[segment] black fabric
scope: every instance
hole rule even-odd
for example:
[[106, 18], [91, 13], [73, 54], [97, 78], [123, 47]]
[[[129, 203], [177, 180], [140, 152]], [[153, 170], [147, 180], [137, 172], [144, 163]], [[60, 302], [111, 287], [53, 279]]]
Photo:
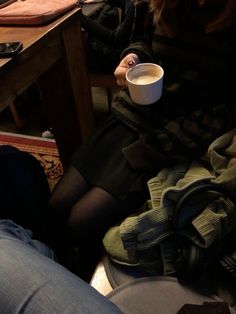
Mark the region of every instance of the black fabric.
[[83, 176], [91, 185], [98, 186], [102, 188], [117, 198], [123, 200], [130, 194], [137, 193], [137, 195], [147, 195], [148, 192], [146, 183], [148, 178], [152, 177], [156, 173], [134, 171], [123, 155], [122, 149], [128, 145], [131, 142], [137, 139], [137, 134], [120, 121], [111, 116], [108, 120], [106, 126], [101, 128], [93, 135], [87, 143], [79, 148], [73, 157], [73, 164]]
[[176, 313], [179, 314], [230, 314], [229, 306], [226, 303], [222, 302], [205, 302], [201, 305], [191, 304], [186, 304]]
[[236, 283], [236, 252], [235, 248], [231, 248], [231, 250], [224, 255], [221, 260], [220, 263], [222, 267], [228, 274], [229, 275], [233, 277]]
[[[225, 250], [229, 248], [233, 251], [235, 251], [235, 243], [229, 240], [234, 237], [234, 230], [229, 233], [226, 238], [225, 235], [215, 241], [213, 245], [206, 249], [199, 246], [183, 235], [187, 224], [189, 224], [193, 218], [199, 214], [194, 207], [189, 214], [189, 209], [192, 205], [185, 205], [193, 196], [196, 198], [200, 197], [202, 202], [204, 199], [208, 200], [212, 197], [209, 193], [214, 191], [217, 198], [220, 195], [226, 199], [227, 197], [229, 202], [236, 204], [235, 194], [229, 192], [217, 185], [206, 183], [189, 189], [186, 194], [183, 195], [178, 202], [175, 212], [171, 220], [173, 225], [174, 232], [176, 239], [176, 244], [178, 248], [178, 252], [179, 256], [177, 264], [177, 278], [183, 278], [189, 281], [198, 280], [203, 276], [206, 278], [215, 269], [214, 265], [218, 264], [221, 257], [225, 255]], [[221, 259], [226, 262], [227, 266], [232, 265], [232, 270], [229, 266], [229, 273], [236, 274], [236, 270], [232, 271], [233, 267], [232, 259], [226, 257]]]
[[0, 219], [11, 219], [22, 226], [35, 231], [35, 235], [40, 239], [44, 239], [44, 231], [47, 212], [47, 203], [50, 195], [50, 191], [46, 176], [42, 167], [36, 158], [29, 154], [21, 151], [11, 146], [4, 146], [0, 146]]
[[80, 18], [82, 28], [87, 32], [87, 51], [88, 63], [91, 70], [101, 73], [112, 73], [118, 64], [120, 59], [120, 55], [123, 49], [129, 44], [132, 30], [135, 8], [132, 2], [122, 22], [120, 24], [118, 10], [114, 5], [106, 4], [96, 19], [92, 19], [89, 17], [82, 14]]
[[[123, 50], [132, 42], [142, 40], [148, 43], [151, 41], [151, 37], [153, 25], [148, 25], [152, 23], [149, 14], [149, 4], [147, 0], [142, 0], [135, 4], [129, 0], [120, 1], [118, 0], [110, 1], [104, 7], [97, 17], [92, 19], [89, 17], [82, 14], [80, 19], [82, 27], [86, 32], [87, 36], [87, 56], [89, 61], [88, 63], [91, 70], [101, 73], [112, 73], [120, 62], [120, 56]], [[121, 17], [121, 21], [117, 21], [117, 7], [121, 7], [122, 11]]]

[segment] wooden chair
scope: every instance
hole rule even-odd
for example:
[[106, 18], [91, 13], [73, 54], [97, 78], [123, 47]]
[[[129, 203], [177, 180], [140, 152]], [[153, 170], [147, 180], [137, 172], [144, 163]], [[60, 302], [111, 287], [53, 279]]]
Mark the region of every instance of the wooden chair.
[[107, 97], [107, 99], [109, 110], [111, 109], [112, 95], [112, 88], [117, 88], [117, 85], [116, 80], [113, 73], [111, 74], [105, 74], [93, 73], [89, 73], [91, 87], [101, 87], [106, 89]]
[[14, 97], [10, 97], [12, 98], [9, 98], [5, 105], [4, 104], [0, 105], [0, 109], [1, 107], [2, 109], [3, 110], [8, 107], [9, 107], [10, 110], [13, 118], [15, 122], [17, 128], [19, 128], [19, 129], [23, 127], [23, 122], [20, 117], [16, 109], [16, 107], [14, 101], [15, 101]]

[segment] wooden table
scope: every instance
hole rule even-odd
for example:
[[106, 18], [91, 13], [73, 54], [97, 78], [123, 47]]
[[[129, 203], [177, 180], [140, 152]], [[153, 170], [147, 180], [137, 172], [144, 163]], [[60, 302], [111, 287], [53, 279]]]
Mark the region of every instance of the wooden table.
[[[41, 86], [43, 94], [43, 102], [51, 125], [53, 129], [60, 156], [64, 167], [70, 162], [71, 156], [75, 150], [91, 133], [94, 127], [94, 120], [91, 91], [87, 69], [85, 52], [79, 18], [80, 8], [76, 8], [53, 22], [43, 26], [35, 27], [0, 27], [0, 42], [19, 41], [23, 42], [23, 50], [15, 57], [11, 59], [0, 59], [0, 103], [6, 103], [9, 99], [18, 95], [26, 88], [37, 80]], [[91, 7], [87, 8], [88, 13], [96, 8]]]

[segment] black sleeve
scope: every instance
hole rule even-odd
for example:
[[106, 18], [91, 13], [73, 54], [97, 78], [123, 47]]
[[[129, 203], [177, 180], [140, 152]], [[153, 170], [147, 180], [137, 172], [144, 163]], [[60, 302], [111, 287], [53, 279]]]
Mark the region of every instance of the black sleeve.
[[130, 45], [122, 52], [121, 58], [130, 53], [136, 53], [139, 57], [141, 62], [154, 62], [154, 58], [151, 50], [151, 46], [153, 31], [154, 30], [153, 26], [153, 22], [152, 16], [149, 11], [149, 5], [147, 1], [143, 1], [135, 5], [135, 14], [132, 32], [130, 40]]
[[125, 17], [118, 27], [115, 32], [114, 41], [114, 46], [119, 48], [123, 48], [128, 46], [130, 41], [133, 28], [135, 12], [135, 7], [133, 3], [131, 3], [129, 7]]
[[112, 30], [102, 25], [97, 21], [87, 16], [82, 13], [80, 16], [80, 22], [83, 29], [89, 34], [95, 37], [105, 43], [111, 43], [114, 41], [115, 31], [116, 30]]
[[149, 2], [145, 0], [142, 0], [135, 4], [135, 9], [134, 20], [131, 38], [131, 42], [135, 42], [140, 41], [144, 42], [150, 45], [152, 41], [153, 29], [154, 31], [153, 17], [151, 13], [150, 14]]
[[121, 58], [125, 57], [126, 55], [130, 53], [134, 53], [138, 55], [141, 62], [155, 62], [155, 60], [152, 53], [150, 47], [145, 43], [141, 42], [137, 42], [135, 43], [131, 43], [123, 52], [121, 56]]
[[125, 8], [125, 6], [126, 0], [107, 0], [107, 3], [115, 7], [121, 8], [123, 11]]
[[89, 34], [95, 37], [99, 40], [110, 45], [115, 47], [113, 48], [119, 48], [123, 49], [129, 45], [130, 40], [133, 28], [135, 8], [132, 2], [129, 7], [126, 15], [124, 19], [116, 29], [112, 30], [102, 25], [97, 21], [90, 18], [82, 13], [80, 19], [81, 25], [84, 29]]

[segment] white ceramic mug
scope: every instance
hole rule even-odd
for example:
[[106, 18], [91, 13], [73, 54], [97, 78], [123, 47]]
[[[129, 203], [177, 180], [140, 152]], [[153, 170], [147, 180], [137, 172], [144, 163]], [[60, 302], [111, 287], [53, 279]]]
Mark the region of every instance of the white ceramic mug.
[[163, 81], [164, 71], [162, 67], [156, 64], [152, 63], [141, 63], [129, 69], [126, 73], [126, 79], [130, 95], [132, 100], [136, 103], [142, 105], [149, 105], [154, 103], [159, 100], [162, 94], [163, 85]]

